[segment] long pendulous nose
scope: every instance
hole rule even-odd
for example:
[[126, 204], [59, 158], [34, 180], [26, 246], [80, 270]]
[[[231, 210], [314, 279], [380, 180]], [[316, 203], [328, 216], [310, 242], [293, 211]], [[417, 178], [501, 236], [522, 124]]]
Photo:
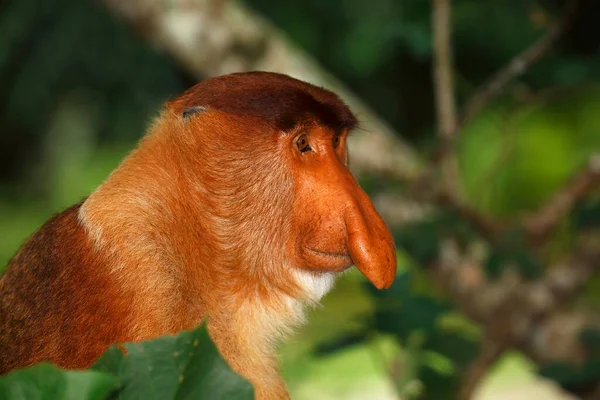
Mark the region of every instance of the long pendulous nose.
[[395, 245], [391, 233], [383, 220], [366, 194], [356, 183], [352, 195], [352, 200], [345, 211], [345, 221], [348, 238], [348, 249], [356, 267], [373, 285], [379, 289], [389, 288], [395, 279], [397, 266]]

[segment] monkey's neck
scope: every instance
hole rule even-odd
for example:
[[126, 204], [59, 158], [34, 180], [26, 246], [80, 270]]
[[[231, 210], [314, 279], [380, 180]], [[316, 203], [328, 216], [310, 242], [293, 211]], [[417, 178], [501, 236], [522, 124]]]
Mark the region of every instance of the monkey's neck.
[[269, 251], [269, 244], [251, 242], [231, 220], [216, 216], [214, 203], [220, 201], [203, 195], [193, 184], [184, 164], [158, 164], [152, 152], [142, 143], [141, 148], [133, 153], [85, 202], [80, 209], [79, 218], [95, 245], [95, 250], [107, 260], [109, 271], [127, 291], [135, 294], [132, 302], [140, 338], [159, 336], [195, 327], [207, 315], [218, 313], [230, 314], [243, 309], [255, 313], [264, 312], [266, 320], [271, 320], [274, 325], [289, 325], [302, 320], [304, 304], [316, 304], [333, 285], [335, 274], [317, 274], [293, 269]]

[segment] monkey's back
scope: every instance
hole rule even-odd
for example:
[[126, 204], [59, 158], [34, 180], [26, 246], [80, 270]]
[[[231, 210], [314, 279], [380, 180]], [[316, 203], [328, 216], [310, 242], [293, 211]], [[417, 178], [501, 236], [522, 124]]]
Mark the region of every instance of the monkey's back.
[[126, 297], [109, 275], [105, 256], [94, 249], [91, 241], [78, 220], [79, 203], [53, 217], [42, 228], [29, 238], [10, 262], [4, 274], [0, 279], [0, 374], [18, 368], [44, 361], [71, 368], [86, 368], [112, 344], [119, 342], [123, 334], [131, 307]]

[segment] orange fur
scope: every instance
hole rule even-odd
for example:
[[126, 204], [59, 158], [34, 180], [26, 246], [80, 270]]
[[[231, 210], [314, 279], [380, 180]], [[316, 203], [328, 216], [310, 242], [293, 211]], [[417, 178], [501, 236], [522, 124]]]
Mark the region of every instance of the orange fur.
[[[249, 73], [225, 76], [200, 83], [167, 106], [138, 146], [95, 192], [82, 203], [58, 215], [33, 235], [11, 262], [0, 282], [0, 372], [42, 361], [50, 361], [67, 368], [87, 367], [112, 343], [144, 340], [193, 328], [207, 318], [210, 335], [233, 368], [252, 382], [258, 399], [287, 399], [287, 390], [278, 373], [274, 347], [303, 317], [303, 306], [316, 303], [331, 288], [336, 274], [355, 264], [378, 288], [390, 286], [395, 274], [395, 250], [389, 231], [347, 169], [346, 136], [357, 122], [344, 104], [332, 93], [282, 75], [266, 73]], [[299, 152], [298, 137], [306, 137], [313, 151]]]

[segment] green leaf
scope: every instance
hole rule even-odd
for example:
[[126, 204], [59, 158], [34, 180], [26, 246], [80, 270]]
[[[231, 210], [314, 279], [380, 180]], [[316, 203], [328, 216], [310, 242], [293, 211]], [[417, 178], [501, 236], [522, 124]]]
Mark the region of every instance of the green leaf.
[[423, 351], [421, 354], [421, 363], [431, 369], [442, 375], [450, 376], [454, 374], [456, 369], [454, 363], [448, 358], [442, 354], [431, 351]]
[[381, 300], [392, 299], [399, 300], [397, 299], [403, 300], [407, 298], [411, 295], [411, 291], [413, 276], [412, 270], [397, 276], [392, 285], [389, 289], [383, 291], [378, 289], [368, 282], [365, 282], [365, 287], [369, 294], [376, 299]]
[[168, 399], [195, 399], [200, 398], [237, 400], [254, 398], [251, 385], [235, 373], [221, 357], [217, 349], [209, 337], [205, 327], [182, 333], [175, 337], [163, 337], [152, 341], [125, 345], [127, 355], [113, 346], [94, 366], [94, 369], [115, 374], [119, 377], [123, 386], [118, 398], [125, 399], [163, 400]]
[[591, 358], [579, 365], [557, 362], [555, 363], [551, 363], [541, 366], [538, 372], [541, 376], [555, 381], [562, 387], [566, 389], [573, 389], [597, 384], [600, 379], [600, 359], [595, 358]]
[[348, 333], [340, 336], [333, 339], [322, 342], [317, 344], [312, 352], [316, 355], [319, 356], [327, 355], [341, 350], [348, 347], [365, 343], [367, 341], [368, 333], [369, 332], [364, 331], [356, 333]]
[[398, 246], [402, 248], [413, 258], [422, 265], [426, 266], [437, 259], [439, 252], [440, 234], [437, 221], [433, 220], [429, 220], [421, 223], [406, 225], [400, 230], [393, 232], [394, 238]]
[[537, 279], [541, 278], [543, 273], [543, 265], [541, 260], [529, 249], [523, 247], [520, 251], [516, 251], [513, 255], [513, 259], [517, 264], [519, 268], [521, 275], [530, 280]]
[[449, 375], [441, 373], [429, 367], [424, 367], [420, 372], [419, 377], [425, 389], [424, 399], [431, 400], [455, 400], [460, 386], [460, 379], [455, 375]]
[[393, 307], [388, 309], [381, 307], [375, 312], [375, 324], [377, 329], [381, 332], [390, 333], [395, 335], [402, 341], [406, 341], [413, 332], [418, 331], [427, 333], [432, 332], [436, 329], [436, 324], [440, 316], [449, 310], [449, 306], [433, 298], [422, 296], [409, 297], [400, 307]]
[[111, 374], [93, 371], [66, 371], [49, 364], [43, 363], [26, 369], [18, 370], [0, 378], [0, 400], [98, 400], [107, 399], [111, 393], [117, 393], [119, 382], [117, 377]]
[[438, 216], [438, 230], [442, 231], [442, 236], [454, 238], [460, 245], [465, 246], [472, 242], [476, 238], [480, 236], [469, 222], [465, 220], [463, 216], [454, 211], [445, 211]]
[[501, 275], [505, 265], [510, 263], [516, 265], [521, 275], [528, 279], [536, 279], [541, 277], [543, 272], [543, 264], [539, 257], [535, 255], [527, 245], [522, 229], [511, 229], [506, 232], [491, 251], [486, 263], [486, 273], [491, 278], [497, 278]]
[[504, 256], [500, 253], [494, 250], [492, 250], [489, 255], [487, 261], [485, 265], [485, 270], [487, 277], [493, 279], [497, 279], [501, 276], [504, 266], [505, 260]]
[[600, 226], [600, 205], [597, 201], [593, 203], [583, 204], [575, 209], [574, 216], [574, 221], [577, 228], [582, 229], [596, 228], [596, 227]]
[[594, 327], [590, 327], [583, 330], [580, 335], [580, 340], [583, 345], [588, 351], [590, 353], [597, 357], [600, 356], [600, 329]]
[[455, 333], [436, 330], [433, 334], [429, 335], [423, 346], [424, 349], [437, 353], [452, 361], [454, 366], [460, 372], [465, 370], [478, 353], [479, 347], [478, 343], [465, 337]]

